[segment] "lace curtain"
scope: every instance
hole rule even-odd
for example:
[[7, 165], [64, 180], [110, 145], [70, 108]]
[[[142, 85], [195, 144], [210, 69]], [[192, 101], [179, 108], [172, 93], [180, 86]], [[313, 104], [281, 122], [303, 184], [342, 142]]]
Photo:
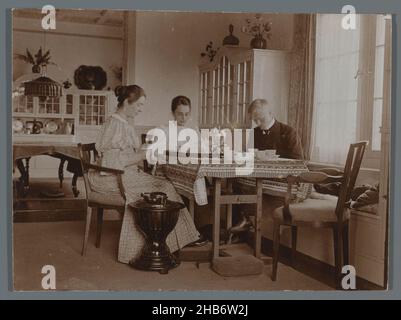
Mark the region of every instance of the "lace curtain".
[[356, 20], [356, 28], [352, 30], [343, 29], [341, 23], [344, 16], [340, 14], [318, 14], [316, 24], [316, 52], [315, 75], [314, 106], [312, 135], [313, 139], [312, 146], [311, 160], [320, 162], [336, 164], [344, 164], [349, 145], [357, 140], [357, 105], [358, 75], [360, 26], [358, 14]]

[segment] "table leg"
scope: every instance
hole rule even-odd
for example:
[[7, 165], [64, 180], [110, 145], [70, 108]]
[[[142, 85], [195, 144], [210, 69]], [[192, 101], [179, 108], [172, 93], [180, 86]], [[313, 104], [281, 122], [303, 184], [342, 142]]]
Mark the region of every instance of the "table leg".
[[63, 175], [64, 171], [64, 166], [66, 159], [62, 159], [64, 158], [60, 159], [60, 162], [58, 172], [58, 176], [60, 183], [60, 188], [62, 188], [63, 181], [64, 177]]
[[30, 157], [29, 157], [25, 159], [25, 183], [24, 187], [27, 189], [29, 189], [29, 178], [30, 180], [29, 171], [29, 167]]
[[22, 197], [26, 196], [29, 190], [29, 163], [30, 157], [26, 158], [25, 159], [25, 164], [24, 166], [23, 159], [17, 159], [16, 162], [17, 167], [21, 175], [20, 180], [20, 185], [19, 192]]
[[[226, 228], [227, 232], [232, 226], [232, 204], [227, 204]], [[227, 179], [227, 192], [230, 194], [232, 194], [233, 191], [232, 186], [232, 179]]]
[[221, 179], [215, 177], [214, 182], [214, 213], [213, 234], [213, 258], [218, 258], [219, 256], [220, 234], [220, 207], [221, 185]]
[[261, 228], [262, 206], [262, 202], [263, 198], [262, 189], [262, 184], [263, 180], [261, 179], [256, 179], [256, 191], [257, 199], [256, 206], [255, 227], [255, 244], [254, 253], [255, 257], [260, 258], [261, 256]]
[[16, 165], [20, 173], [20, 176], [18, 186], [18, 191], [19, 195], [23, 197], [24, 195], [25, 177], [25, 165], [24, 167], [23, 159], [18, 159], [14, 162], [16, 162]]
[[72, 190], [74, 197], [78, 197], [79, 193], [79, 191], [77, 187], [77, 184], [78, 174], [74, 173], [72, 180]]

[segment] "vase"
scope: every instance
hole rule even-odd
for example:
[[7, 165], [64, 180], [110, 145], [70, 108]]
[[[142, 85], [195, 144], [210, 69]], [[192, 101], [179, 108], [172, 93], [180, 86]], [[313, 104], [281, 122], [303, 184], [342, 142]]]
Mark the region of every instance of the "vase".
[[32, 73], [39, 73], [41, 72], [41, 68], [40, 65], [33, 65], [32, 68]]
[[252, 39], [250, 44], [252, 48], [257, 49], [266, 49], [267, 45], [267, 43], [266, 39], [264, 39], [262, 35], [257, 35]]

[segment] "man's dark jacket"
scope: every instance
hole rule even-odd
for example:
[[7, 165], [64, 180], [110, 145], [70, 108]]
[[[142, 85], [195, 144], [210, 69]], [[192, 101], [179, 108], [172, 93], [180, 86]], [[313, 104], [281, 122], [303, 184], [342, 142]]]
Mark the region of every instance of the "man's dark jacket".
[[282, 158], [299, 159], [304, 159], [303, 151], [299, 137], [295, 129], [287, 125], [277, 121], [276, 120], [274, 124], [269, 130], [263, 130], [258, 127], [254, 128], [254, 148], [261, 150], [275, 149], [277, 154]]

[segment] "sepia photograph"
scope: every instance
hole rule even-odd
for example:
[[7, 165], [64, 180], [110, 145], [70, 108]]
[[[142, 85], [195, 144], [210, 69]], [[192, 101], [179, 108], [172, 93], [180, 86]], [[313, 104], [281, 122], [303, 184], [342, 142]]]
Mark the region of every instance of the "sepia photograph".
[[359, 13], [350, 5], [337, 13], [232, 12], [229, 7], [223, 12], [92, 9], [64, 9], [48, 5], [41, 8], [12, 8], [12, 81], [11, 85], [12, 161], [12, 281], [14, 291], [286, 291], [387, 290], [389, 276], [389, 218], [390, 184], [392, 15]]

